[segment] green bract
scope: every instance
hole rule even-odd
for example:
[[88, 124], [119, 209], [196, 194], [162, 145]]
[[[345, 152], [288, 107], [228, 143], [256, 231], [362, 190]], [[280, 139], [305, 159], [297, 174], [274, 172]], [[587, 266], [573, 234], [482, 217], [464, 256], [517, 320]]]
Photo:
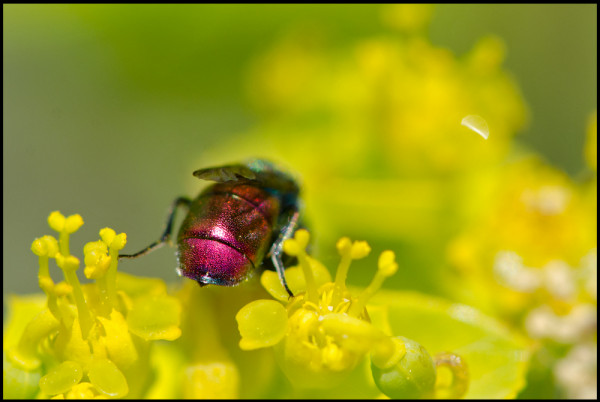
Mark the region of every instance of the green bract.
[[386, 328], [381, 328], [417, 341], [433, 356], [441, 352], [450, 351], [461, 356], [468, 366], [470, 382], [465, 398], [514, 398], [523, 387], [530, 354], [529, 346], [522, 337], [512, 332], [498, 321], [468, 306], [412, 292], [382, 290], [370, 300], [370, 305], [377, 306], [387, 311], [387, 324], [384, 319], [374, 320], [374, 324]]

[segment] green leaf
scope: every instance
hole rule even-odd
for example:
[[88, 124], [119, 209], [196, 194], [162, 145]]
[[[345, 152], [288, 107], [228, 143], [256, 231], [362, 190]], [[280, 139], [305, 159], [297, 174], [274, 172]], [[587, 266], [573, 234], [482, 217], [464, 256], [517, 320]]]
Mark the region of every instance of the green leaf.
[[[524, 338], [511, 331], [499, 321], [478, 311], [472, 307], [413, 292], [388, 291], [382, 290], [373, 297], [369, 304], [376, 306], [387, 306], [389, 328], [393, 334], [413, 339], [423, 345], [432, 356], [445, 351], [456, 353], [466, 361], [468, 367], [470, 383], [465, 398], [479, 398], [483, 399], [502, 398], [513, 398], [524, 387], [526, 373], [530, 356], [530, 351]], [[380, 325], [375, 319], [374, 325]]]

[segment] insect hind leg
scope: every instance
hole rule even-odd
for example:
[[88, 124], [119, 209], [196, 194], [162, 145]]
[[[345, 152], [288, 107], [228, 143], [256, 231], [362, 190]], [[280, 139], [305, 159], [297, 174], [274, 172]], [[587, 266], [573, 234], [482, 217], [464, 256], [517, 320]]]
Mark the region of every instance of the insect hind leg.
[[293, 208], [286, 214], [287, 222], [280, 231], [277, 239], [273, 244], [269, 252], [270, 257], [274, 268], [278, 275], [280, 281], [291, 298], [295, 295], [293, 293], [290, 289], [285, 278], [285, 267], [282, 260], [283, 244], [286, 240], [292, 237], [298, 226], [299, 212], [297, 208]]
[[136, 253], [127, 255], [125, 254], [120, 254], [118, 259], [130, 259], [137, 258], [141, 256], [145, 255], [154, 250], [163, 246], [169, 239], [172, 234], [174, 220], [177, 208], [184, 206], [188, 208], [192, 202], [190, 198], [184, 197], [178, 197], [171, 205], [168, 211], [168, 215], [165, 229], [163, 233], [159, 239], [140, 251]]

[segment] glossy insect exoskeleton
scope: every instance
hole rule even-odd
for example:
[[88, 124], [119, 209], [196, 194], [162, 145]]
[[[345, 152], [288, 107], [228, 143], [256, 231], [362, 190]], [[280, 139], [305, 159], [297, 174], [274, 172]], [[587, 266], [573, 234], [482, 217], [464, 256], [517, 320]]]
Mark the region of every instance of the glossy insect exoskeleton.
[[247, 279], [262, 264], [264, 257], [269, 257], [285, 289], [291, 294], [284, 277], [284, 266], [281, 258], [283, 242], [292, 236], [298, 224], [299, 210], [299, 187], [291, 175], [284, 172], [268, 161], [257, 159], [247, 163], [200, 169], [193, 173], [197, 178], [217, 182], [205, 189], [193, 200], [183, 197], [177, 198], [171, 206], [166, 229], [160, 239], [136, 254], [118, 256], [122, 258], [133, 258], [143, 255], [167, 242], [172, 231], [175, 212], [178, 206], [187, 206], [188, 213], [181, 225], [177, 238], [178, 274], [197, 281], [201, 285], [211, 284], [229, 286], [237, 285]]

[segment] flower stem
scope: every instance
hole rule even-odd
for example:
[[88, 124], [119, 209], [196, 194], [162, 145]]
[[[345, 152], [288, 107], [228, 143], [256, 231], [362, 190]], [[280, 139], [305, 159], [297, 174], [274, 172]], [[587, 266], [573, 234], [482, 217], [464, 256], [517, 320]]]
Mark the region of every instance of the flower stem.
[[297, 257], [302, 268], [305, 279], [306, 285], [306, 301], [318, 304], [318, 299], [319, 299], [317, 286], [313, 274], [310, 262], [309, 262], [306, 254], [303, 249], [297, 256]]
[[360, 315], [366, 305], [367, 301], [380, 289], [385, 279], [385, 276], [379, 274], [378, 272], [372, 281], [367, 287], [359, 296], [357, 300], [353, 302], [348, 311], [348, 314], [356, 317]]
[[66, 281], [73, 287], [73, 294], [77, 307], [79, 320], [83, 339], [86, 339], [93, 324], [93, 321], [91, 313], [86, 303], [81, 286], [75, 271], [66, 269], [63, 270]]
[[118, 260], [118, 250], [111, 247], [109, 252], [111, 257], [111, 261], [105, 277], [106, 290], [107, 294], [107, 300], [111, 308], [117, 305], [116, 281]]
[[346, 288], [345, 283], [351, 262], [352, 258], [350, 253], [346, 253], [341, 256], [341, 260], [338, 266], [335, 279], [333, 292], [331, 300], [331, 305], [334, 307], [338, 305], [342, 300], [344, 292]]

